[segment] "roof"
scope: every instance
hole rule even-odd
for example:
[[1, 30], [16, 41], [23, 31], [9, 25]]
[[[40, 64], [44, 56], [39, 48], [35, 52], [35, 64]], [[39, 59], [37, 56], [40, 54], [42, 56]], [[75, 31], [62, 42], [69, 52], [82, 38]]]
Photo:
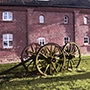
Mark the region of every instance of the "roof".
[[46, 6], [59, 7], [69, 7], [82, 8], [90, 8], [90, 0], [0, 0], [0, 6], [3, 5], [18, 5], [31, 6]]

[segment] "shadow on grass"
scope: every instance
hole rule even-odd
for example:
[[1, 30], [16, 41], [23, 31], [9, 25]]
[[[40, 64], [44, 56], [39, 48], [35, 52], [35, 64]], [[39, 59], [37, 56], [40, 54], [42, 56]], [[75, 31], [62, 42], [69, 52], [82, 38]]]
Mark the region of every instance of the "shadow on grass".
[[[38, 74], [40, 75], [40, 73], [37, 71], [37, 69], [34, 69], [33, 71], [29, 72], [27, 72], [23, 66], [21, 66], [9, 71], [7, 69], [6, 72], [4, 71], [4, 73], [2, 75], [0, 75], [0, 83], [2, 85], [3, 83], [9, 82], [9, 80], [11, 80], [11, 79], [19, 78], [20, 80], [21, 78], [26, 78], [29, 77], [30, 79], [31, 77], [36, 77]], [[7, 71], [8, 71], [8, 72]]]
[[[3, 80], [0, 84], [2, 84], [6, 82], [9, 82], [10, 79], [20, 78], [18, 79], [22, 78], [22, 81], [21, 79], [21, 81], [19, 80], [18, 82], [17, 80], [13, 82], [15, 83], [19, 82], [18, 86], [20, 83], [23, 83], [23, 85], [26, 81], [29, 85], [29, 83], [48, 83], [62, 81], [70, 81], [77, 80], [90, 79], [90, 72], [89, 72], [82, 74], [74, 75], [60, 76], [53, 76], [51, 75], [50, 77], [48, 76], [44, 78], [42, 76], [38, 75], [37, 76], [37, 71], [33, 71], [35, 72], [31, 72], [25, 73], [26, 72], [18, 73], [17, 75], [17, 73], [13, 75], [9, 76], [11, 75], [6, 75], [6, 77], [1, 77], [0, 79], [4, 79]], [[39, 76], [39, 78], [35, 78], [38, 76]], [[27, 78], [29, 79], [24, 79], [23, 78]], [[30, 78], [34, 78], [32, 79], [30, 79], [29, 78]], [[12, 74], [12, 73], [11, 72], [11, 74]]]

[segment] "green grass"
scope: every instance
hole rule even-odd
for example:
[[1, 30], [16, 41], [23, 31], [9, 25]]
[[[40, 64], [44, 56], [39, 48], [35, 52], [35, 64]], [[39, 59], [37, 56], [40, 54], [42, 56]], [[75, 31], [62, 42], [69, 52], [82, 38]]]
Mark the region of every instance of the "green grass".
[[[4, 75], [0, 75], [0, 90], [90, 90], [90, 56], [83, 56], [80, 64], [78, 68], [77, 69], [73, 69], [73, 71], [72, 72], [68, 71], [64, 71], [60, 72], [55, 75], [42, 76], [32, 72], [33, 73], [25, 73], [25, 70], [23, 66], [21, 66], [11, 71]], [[4, 64], [0, 65], [0, 73], [5, 70], [11, 68], [9, 67], [13, 67], [13, 66], [18, 64], [19, 63], [14, 63], [12, 64]]]

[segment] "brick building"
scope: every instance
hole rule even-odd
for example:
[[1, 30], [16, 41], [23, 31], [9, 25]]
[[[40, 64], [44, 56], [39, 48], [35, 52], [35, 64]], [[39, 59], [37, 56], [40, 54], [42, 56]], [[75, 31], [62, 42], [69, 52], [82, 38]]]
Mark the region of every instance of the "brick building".
[[20, 56], [21, 52], [25, 46], [31, 43], [35, 42], [45, 44], [51, 42], [57, 43], [61, 46], [65, 45], [66, 42], [68, 42], [72, 41], [77, 43], [80, 47], [82, 55], [89, 55], [90, 53], [90, 0], [0, 0], [0, 63], [5, 62], [11, 62], [20, 61]]

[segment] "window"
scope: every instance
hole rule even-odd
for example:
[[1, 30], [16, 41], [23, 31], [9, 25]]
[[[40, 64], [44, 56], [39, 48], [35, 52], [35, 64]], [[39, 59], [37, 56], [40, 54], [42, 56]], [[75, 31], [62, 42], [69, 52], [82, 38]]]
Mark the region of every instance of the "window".
[[13, 19], [12, 12], [3, 12], [3, 20], [6, 21], [12, 21]]
[[11, 34], [3, 34], [3, 48], [13, 48], [13, 35]]
[[[49, 1], [49, 0], [37, 0], [37, 1]], [[35, 0], [36, 1], [36, 0]]]
[[84, 17], [84, 24], [87, 24], [88, 18], [86, 17]]
[[65, 16], [64, 19], [64, 23], [67, 24], [68, 22], [68, 16]]
[[45, 16], [41, 15], [39, 17], [39, 23], [44, 23], [44, 17]]
[[39, 43], [42, 47], [45, 43], [45, 38], [39, 38]]
[[70, 38], [68, 37], [64, 37], [64, 42], [65, 44], [69, 42], [70, 42]]
[[88, 45], [89, 43], [89, 38], [90, 37], [86, 36], [84, 38], [84, 45]]

